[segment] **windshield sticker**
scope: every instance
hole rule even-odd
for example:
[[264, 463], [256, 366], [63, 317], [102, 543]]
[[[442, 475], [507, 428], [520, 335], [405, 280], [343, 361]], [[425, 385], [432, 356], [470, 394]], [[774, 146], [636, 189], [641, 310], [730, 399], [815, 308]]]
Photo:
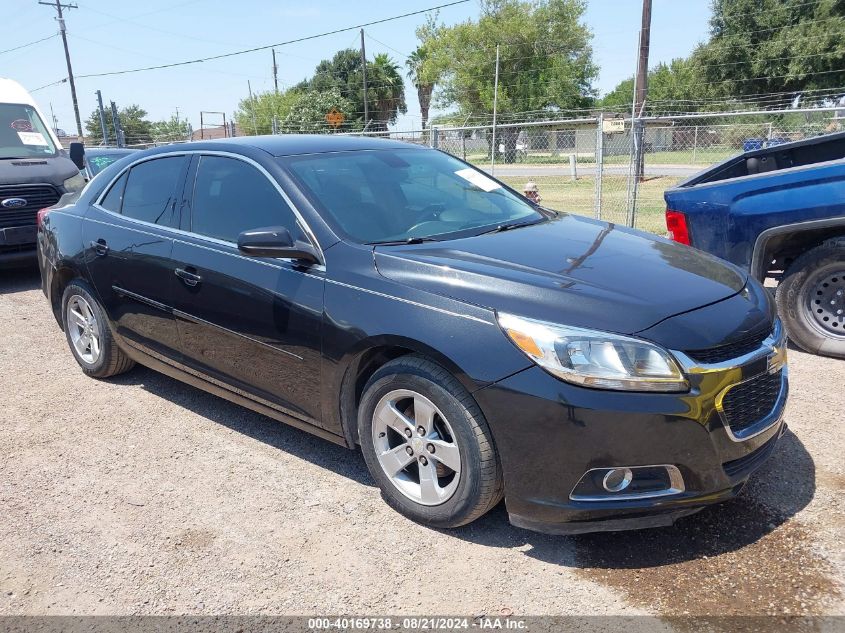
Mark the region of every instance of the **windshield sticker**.
[[32, 124], [29, 120], [25, 119], [17, 119], [12, 121], [10, 125], [11, 128], [19, 132], [33, 132]]
[[500, 184], [483, 174], [471, 168], [466, 168], [453, 173], [486, 192], [490, 192], [495, 190], [501, 188]]
[[18, 132], [18, 135], [23, 145], [49, 146], [47, 142], [42, 134], [37, 132]]

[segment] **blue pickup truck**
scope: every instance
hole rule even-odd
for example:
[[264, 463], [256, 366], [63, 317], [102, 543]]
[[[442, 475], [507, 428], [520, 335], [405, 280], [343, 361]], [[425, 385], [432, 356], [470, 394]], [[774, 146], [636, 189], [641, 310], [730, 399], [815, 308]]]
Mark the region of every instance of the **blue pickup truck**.
[[760, 281], [773, 280], [777, 282], [776, 303], [791, 340], [800, 347], [812, 353], [845, 358], [845, 133], [838, 133], [745, 152], [707, 169], [665, 192], [667, 226], [672, 239], [706, 251], [740, 266]]

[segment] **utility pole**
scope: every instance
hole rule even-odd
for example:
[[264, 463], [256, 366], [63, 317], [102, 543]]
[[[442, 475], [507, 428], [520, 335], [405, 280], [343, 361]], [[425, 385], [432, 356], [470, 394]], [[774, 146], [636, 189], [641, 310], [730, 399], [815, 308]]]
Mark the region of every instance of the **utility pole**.
[[[251, 83], [248, 79], [248, 88], [249, 96], [251, 104], [252, 120], [253, 123], [254, 135], [257, 135], [257, 127], [255, 110], [256, 106], [251, 88]], [[225, 114], [224, 116], [224, 126], [225, 124]]]
[[103, 140], [103, 145], [107, 147], [109, 138], [108, 136], [104, 109], [102, 99], [101, 91], [97, 90], [95, 94], [97, 95], [99, 115]]
[[360, 31], [361, 49], [363, 84], [364, 110], [364, 130], [366, 130], [369, 124], [368, 103], [368, 95], [366, 59], [364, 35], [363, 27]]
[[644, 171], [644, 125], [635, 121], [643, 116], [648, 90], [648, 75], [651, 19], [652, 9], [652, 0], [643, 0], [641, 29], [639, 36], [639, 49], [637, 69], [637, 74], [635, 82], [634, 109], [634, 120], [632, 124], [635, 128], [636, 158], [636, 170], [635, 175], [638, 182], [643, 181]]
[[39, 4], [50, 6], [56, 9], [59, 26], [65, 54], [72, 99], [79, 140], [82, 141], [83, 134], [72, 67], [66, 35], [66, 29], [62, 10], [78, 8], [76, 4], [62, 4], [60, 0], [56, 0], [49, 2], [39, 0]]
[[117, 147], [125, 147], [125, 135], [122, 128], [117, 107], [114, 101], [110, 101], [111, 112], [116, 139], [116, 143]]
[[497, 43], [496, 50], [496, 59], [495, 72], [494, 89], [493, 112], [492, 139], [491, 166], [491, 174], [493, 174], [495, 169], [495, 157], [497, 149], [496, 142], [496, 129], [497, 107], [499, 72], [499, 46]]
[[273, 71], [274, 82], [274, 86], [275, 94], [278, 94], [278, 67], [276, 61], [276, 56], [275, 49], [272, 49]]

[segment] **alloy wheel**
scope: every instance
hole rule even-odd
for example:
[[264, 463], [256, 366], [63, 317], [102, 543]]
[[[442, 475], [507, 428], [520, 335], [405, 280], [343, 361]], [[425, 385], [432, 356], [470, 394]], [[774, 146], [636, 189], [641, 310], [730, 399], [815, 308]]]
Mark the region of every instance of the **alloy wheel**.
[[71, 342], [77, 354], [86, 364], [93, 365], [99, 359], [101, 351], [101, 332], [100, 325], [89, 302], [83, 296], [75, 294], [68, 298], [66, 312], [66, 320]]
[[383, 396], [375, 408], [372, 427], [373, 443], [379, 464], [390, 481], [404, 496], [421, 505], [432, 506], [441, 504], [449, 500], [456, 491], [460, 478], [462, 462], [456, 437], [446, 417], [428, 398], [414, 391], [401, 389], [392, 391]]

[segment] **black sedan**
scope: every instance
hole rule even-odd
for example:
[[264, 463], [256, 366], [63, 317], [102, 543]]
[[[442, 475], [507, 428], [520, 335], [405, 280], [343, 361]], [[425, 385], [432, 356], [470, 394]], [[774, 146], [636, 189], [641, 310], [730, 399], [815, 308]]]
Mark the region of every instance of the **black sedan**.
[[352, 449], [358, 446], [387, 503], [405, 515], [434, 527], [455, 527], [477, 519], [504, 498], [513, 524], [541, 531], [567, 533], [665, 525], [708, 504], [734, 497], [771, 452], [782, 432], [787, 383], [784, 336], [768, 293], [739, 269], [696, 250], [626, 228], [539, 207], [476, 168], [439, 151], [386, 140], [331, 136], [274, 136], [188, 144], [136, 153], [105, 169], [74, 205], [49, 212], [39, 226], [39, 255], [44, 293], [83, 372], [101, 379], [129, 370], [136, 362]]

